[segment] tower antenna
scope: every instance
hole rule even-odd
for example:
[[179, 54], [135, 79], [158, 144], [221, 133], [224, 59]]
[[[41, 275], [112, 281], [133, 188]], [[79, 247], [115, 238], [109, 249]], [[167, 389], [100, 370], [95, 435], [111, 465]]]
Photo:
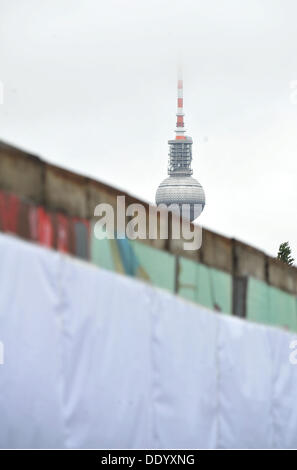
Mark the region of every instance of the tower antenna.
[[183, 100], [183, 81], [182, 68], [180, 64], [178, 67], [177, 94], [177, 111], [176, 115], [177, 117], [176, 128], [175, 133], [176, 131], [176, 140], [184, 140], [186, 139], [184, 135], [185, 132], [184, 125]]

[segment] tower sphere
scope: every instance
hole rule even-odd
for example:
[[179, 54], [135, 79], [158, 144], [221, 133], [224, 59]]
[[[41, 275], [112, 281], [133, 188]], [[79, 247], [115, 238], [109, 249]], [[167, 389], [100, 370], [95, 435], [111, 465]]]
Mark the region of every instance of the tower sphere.
[[192, 221], [199, 217], [205, 206], [205, 194], [202, 185], [194, 178], [190, 176], [169, 176], [161, 182], [156, 193], [156, 205], [165, 204], [167, 207], [174, 204], [179, 206], [180, 215]]

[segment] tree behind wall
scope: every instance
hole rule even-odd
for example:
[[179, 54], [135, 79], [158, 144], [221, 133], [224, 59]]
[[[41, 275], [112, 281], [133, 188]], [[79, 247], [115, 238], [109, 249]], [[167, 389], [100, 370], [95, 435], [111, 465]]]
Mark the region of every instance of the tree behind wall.
[[280, 244], [279, 250], [277, 258], [290, 266], [293, 265], [294, 261], [294, 258], [290, 255], [292, 254], [291, 249], [289, 245], [289, 242], [285, 242]]

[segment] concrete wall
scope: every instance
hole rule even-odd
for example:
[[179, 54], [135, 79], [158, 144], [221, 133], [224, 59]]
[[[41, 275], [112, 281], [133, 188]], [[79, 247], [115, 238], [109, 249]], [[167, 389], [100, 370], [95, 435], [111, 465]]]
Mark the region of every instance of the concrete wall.
[[266, 262], [266, 257], [265, 253], [241, 242], [237, 240], [233, 239], [232, 241], [233, 259], [233, 275], [238, 276], [251, 276], [263, 281], [267, 281]]
[[88, 179], [86, 188], [88, 205], [87, 203], [87, 218], [93, 219], [95, 207], [99, 204], [103, 203], [107, 203], [111, 204], [116, 214], [116, 209], [117, 201], [116, 199], [117, 193], [113, 191], [109, 191], [107, 186], [96, 181]]
[[44, 185], [44, 173], [45, 163], [37, 157], [8, 145], [0, 142], [0, 188], [4, 190], [12, 192], [21, 197], [42, 204], [44, 203], [43, 197]]
[[207, 265], [224, 271], [232, 274], [232, 240], [228, 238], [206, 229], [203, 229], [202, 246], [200, 256], [201, 262]]
[[268, 283], [273, 286], [286, 291], [293, 294], [297, 295], [297, 269], [294, 267], [290, 267], [278, 260], [267, 256], [267, 267]]
[[[0, 142], [0, 189], [12, 192], [23, 198], [44, 206], [50, 210], [60, 211], [69, 215], [90, 219], [94, 218], [94, 209], [98, 203], [109, 202], [114, 208], [116, 216], [117, 200], [117, 195], [125, 196], [127, 205], [133, 203], [140, 203], [144, 205], [148, 214], [149, 205], [118, 189], [105, 184], [46, 163], [37, 157], [14, 147]], [[191, 251], [183, 249], [184, 240], [172, 240], [170, 235], [168, 240], [161, 239], [153, 240], [140, 240], [144, 243], [155, 247], [192, 260], [201, 262], [211, 267], [230, 273], [235, 277], [246, 276], [251, 276], [290, 293], [297, 294], [297, 270], [267, 256], [263, 252], [236, 240], [227, 238], [209, 230], [203, 229], [202, 249]], [[171, 234], [170, 223], [169, 224], [169, 234]], [[160, 223], [160, 213], [157, 218]], [[147, 223], [147, 234], [149, 228]]]
[[59, 168], [55, 166], [46, 164], [45, 171], [44, 198], [45, 206], [52, 210], [64, 212], [70, 215], [84, 218], [88, 218], [88, 210], [86, 184], [87, 178]]

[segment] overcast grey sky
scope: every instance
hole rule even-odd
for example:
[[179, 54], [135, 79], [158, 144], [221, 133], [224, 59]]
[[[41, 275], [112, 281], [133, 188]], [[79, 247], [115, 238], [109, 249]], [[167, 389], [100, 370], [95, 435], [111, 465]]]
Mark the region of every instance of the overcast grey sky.
[[0, 79], [4, 86], [4, 102], [0, 107], [0, 138], [37, 154], [54, 163], [117, 186], [153, 203], [157, 186], [166, 175], [168, 147], [166, 141], [174, 136], [176, 104], [176, 69], [178, 57], [182, 56], [184, 72], [184, 105], [187, 134], [193, 137], [193, 174], [204, 186], [208, 203], [199, 221], [202, 225], [228, 236], [233, 236], [275, 255], [281, 242], [289, 240], [297, 258], [296, 189], [297, 157], [297, 106], [291, 98], [290, 82], [297, 79], [297, 2], [289, 0], [226, 0], [132, 0], [128, 1], [112, 0], [0, 0]]

